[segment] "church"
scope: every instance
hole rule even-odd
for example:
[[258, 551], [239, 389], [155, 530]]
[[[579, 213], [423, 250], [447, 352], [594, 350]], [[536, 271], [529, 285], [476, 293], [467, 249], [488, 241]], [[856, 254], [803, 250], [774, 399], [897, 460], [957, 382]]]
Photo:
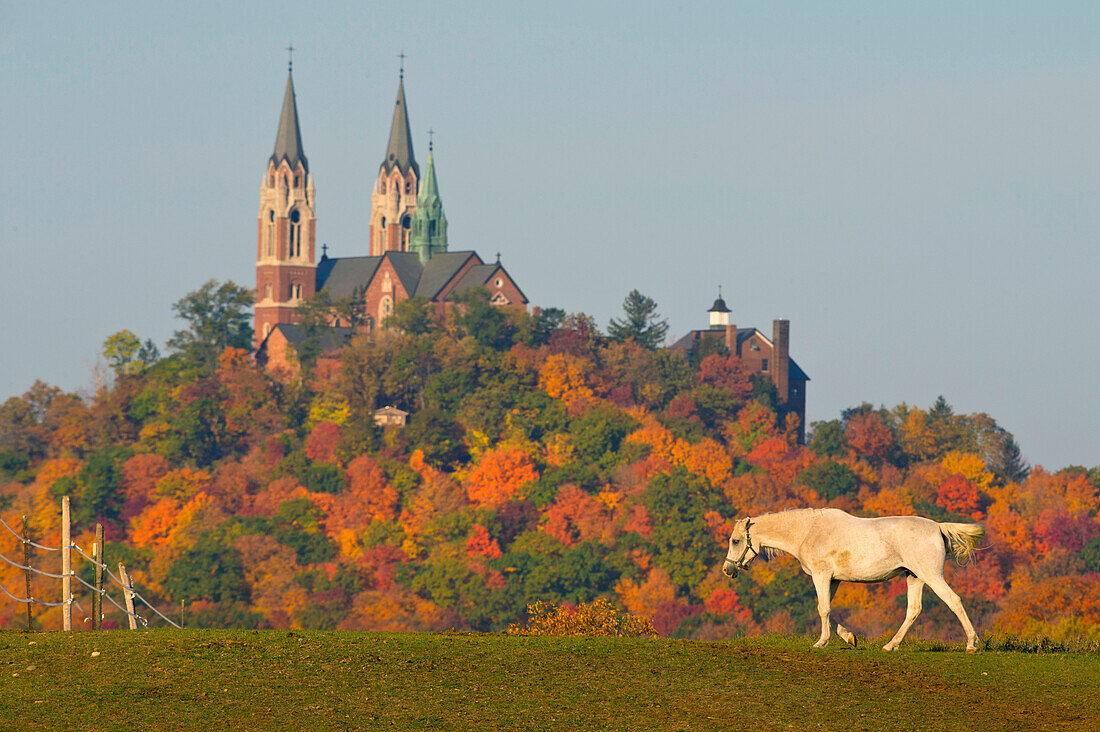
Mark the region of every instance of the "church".
[[[362, 300], [367, 330], [382, 328], [398, 302], [416, 296], [426, 296], [441, 317], [452, 307], [451, 298], [472, 287], [487, 287], [493, 305], [526, 309], [528, 301], [499, 260], [487, 263], [473, 250], [451, 251], [448, 247], [447, 220], [442, 207], [431, 144], [423, 176], [415, 156], [401, 70], [386, 152], [373, 185], [364, 255], [329, 258], [327, 248], [316, 258], [315, 184], [304, 152], [291, 67], [288, 74], [275, 143], [261, 183], [257, 241], [254, 343], [259, 361], [267, 362], [301, 339], [296, 308], [303, 301], [325, 292], [333, 302], [348, 297]], [[351, 332], [334, 317], [335, 334]]]

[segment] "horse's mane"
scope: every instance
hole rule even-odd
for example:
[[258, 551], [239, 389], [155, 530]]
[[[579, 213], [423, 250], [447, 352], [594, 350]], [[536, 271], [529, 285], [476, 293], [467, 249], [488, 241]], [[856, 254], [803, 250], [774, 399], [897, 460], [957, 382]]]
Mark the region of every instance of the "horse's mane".
[[782, 550], [773, 547], [767, 546], [762, 546], [762, 553], [767, 561], [783, 554]]

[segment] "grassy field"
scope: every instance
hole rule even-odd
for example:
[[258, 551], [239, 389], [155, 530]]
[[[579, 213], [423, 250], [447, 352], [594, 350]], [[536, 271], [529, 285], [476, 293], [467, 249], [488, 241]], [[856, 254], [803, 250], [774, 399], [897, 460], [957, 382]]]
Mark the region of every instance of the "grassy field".
[[401, 634], [265, 631], [152, 631], [61, 634], [0, 631], [0, 728], [7, 730], [309, 729], [659, 729], [663, 730], [904, 729], [937, 730], [1100, 729], [1100, 655], [987, 652], [971, 655], [909, 640], [893, 655], [872, 647], [853, 650], [842, 645], [811, 651], [809, 638], [771, 637], [717, 643], [607, 638], [542, 638], [454, 633]]

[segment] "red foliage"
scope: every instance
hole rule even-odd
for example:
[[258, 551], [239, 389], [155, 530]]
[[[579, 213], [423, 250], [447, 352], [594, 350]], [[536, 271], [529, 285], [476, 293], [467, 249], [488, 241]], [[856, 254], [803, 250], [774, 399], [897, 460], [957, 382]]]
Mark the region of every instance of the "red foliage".
[[683, 621], [704, 611], [704, 607], [700, 605], [693, 605], [677, 600], [673, 600], [660, 604], [652, 619], [653, 628], [662, 636], [668, 636], [675, 632]]
[[730, 392], [733, 397], [741, 402], [747, 400], [752, 393], [752, 371], [741, 358], [735, 355], [724, 356], [713, 354], [703, 359], [696, 378], [698, 382], [708, 384], [717, 388]]
[[858, 453], [865, 456], [881, 459], [885, 459], [894, 443], [893, 433], [880, 415], [876, 411], [853, 415], [847, 422], [846, 431], [846, 438], [850, 446]]
[[705, 602], [705, 609], [714, 615], [731, 614], [737, 622], [748, 623], [752, 617], [750, 611], [742, 605], [736, 592], [732, 588], [719, 587], [712, 592]]
[[1035, 522], [1034, 530], [1040, 554], [1044, 554], [1056, 548], [1062, 548], [1072, 553], [1080, 551], [1083, 546], [1097, 534], [1098, 527], [1095, 520], [1083, 512], [1071, 512], [1063, 508], [1052, 508], [1043, 511]]
[[697, 421], [698, 417], [695, 414], [697, 406], [694, 398], [688, 393], [681, 393], [671, 400], [665, 412], [666, 416], [670, 418], [689, 418], [694, 417]]
[[340, 435], [340, 427], [334, 423], [326, 420], [318, 423], [310, 433], [305, 442], [305, 453], [312, 460], [320, 462], [336, 463], [335, 451]]
[[980, 510], [981, 496], [977, 487], [961, 475], [953, 474], [943, 481], [936, 490], [937, 496], [936, 503], [949, 512], [967, 515], [977, 520], [984, 519], [984, 513]]
[[629, 507], [623, 527], [624, 531], [638, 533], [642, 538], [647, 538], [651, 535], [653, 528], [652, 519], [649, 515], [647, 509], [642, 505], [636, 504]]
[[168, 473], [170, 468], [169, 462], [161, 456], [152, 454], [138, 454], [128, 459], [122, 466], [122, 485], [125, 491], [125, 502], [120, 514], [123, 520], [130, 520], [140, 514], [151, 501], [151, 496], [156, 487], [156, 483]]

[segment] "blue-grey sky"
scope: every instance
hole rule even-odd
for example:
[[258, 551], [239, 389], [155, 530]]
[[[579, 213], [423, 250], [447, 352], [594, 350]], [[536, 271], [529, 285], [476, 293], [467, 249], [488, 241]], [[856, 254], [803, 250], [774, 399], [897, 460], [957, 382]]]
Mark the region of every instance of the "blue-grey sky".
[[1095, 280], [1100, 269], [1100, 5], [1091, 2], [849, 3], [834, 2], [522, 3], [194, 2], [167, 9], [156, 3], [2, 3], [0, 10], [0, 197], [3, 215], [1, 399], [21, 393], [37, 378], [71, 390], [89, 390], [103, 339], [124, 328], [162, 345], [176, 327], [170, 304], [212, 277], [253, 286], [258, 188], [275, 136], [286, 72], [286, 45], [291, 42], [304, 147], [317, 190], [318, 238], [334, 256], [366, 254], [371, 188], [385, 149], [402, 49], [417, 156], [426, 160], [428, 127], [434, 128], [437, 170], [453, 248], [497, 253], [534, 304], [587, 312], [605, 326], [632, 287], [656, 299], [673, 337], [702, 326], [720, 284], [736, 323], [770, 332], [773, 317], [790, 318], [793, 356], [810, 375], [808, 419], [829, 419], [858, 403], [928, 405], [941, 393], [959, 412], [987, 412], [1016, 436], [1028, 460], [1049, 468], [1100, 463], [1097, 367], [1100, 363]]

